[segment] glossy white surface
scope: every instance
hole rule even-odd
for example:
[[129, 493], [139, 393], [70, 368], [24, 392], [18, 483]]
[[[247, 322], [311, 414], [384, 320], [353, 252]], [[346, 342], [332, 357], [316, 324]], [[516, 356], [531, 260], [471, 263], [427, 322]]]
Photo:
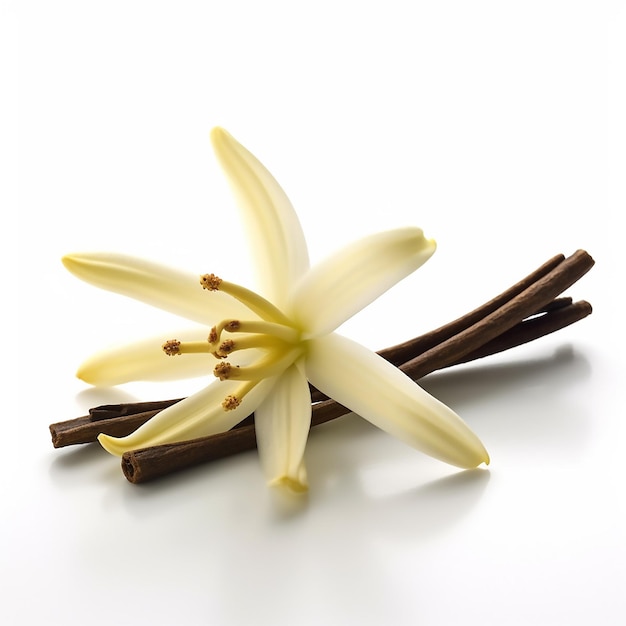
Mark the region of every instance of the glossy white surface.
[[[626, 610], [626, 509], [624, 497], [623, 316], [619, 309], [625, 267], [620, 219], [624, 206], [624, 10], [622, 2], [439, 2], [87, 3], [62, 1], [2, 4], [3, 44], [10, 62], [19, 45], [20, 74], [7, 68], [6, 121], [20, 115], [19, 145], [10, 143], [4, 170], [14, 182], [19, 162], [19, 237], [5, 241], [6, 369], [2, 468], [3, 514], [1, 518], [2, 624], [83, 624], [288, 625], [621, 624]], [[108, 249], [133, 253], [203, 273], [213, 271], [248, 283], [254, 280], [231, 196], [210, 150], [207, 131], [216, 123], [229, 129], [270, 168], [290, 196], [303, 222], [313, 261], [360, 235], [407, 224], [419, 225], [440, 244], [433, 260], [341, 329], [373, 350], [436, 327], [494, 296], [556, 253], [587, 248], [598, 265], [567, 293], [594, 304], [593, 316], [570, 328], [515, 351], [429, 377], [423, 386], [460, 413], [482, 438], [492, 457], [490, 468], [463, 473], [416, 452], [352, 415], [314, 431], [306, 453], [312, 491], [298, 507], [277, 499], [265, 488], [255, 454], [248, 453], [142, 486], [127, 484], [116, 460], [95, 445], [53, 451], [46, 427], [101, 402], [174, 397], [200, 388], [202, 380], [166, 385], [130, 385], [114, 390], [92, 390], [72, 377], [81, 358], [110, 342], [155, 333], [166, 336], [185, 323], [132, 301], [91, 288], [67, 274], [57, 259], [67, 251]], [[3, 213], [3, 232], [13, 232], [17, 210]], [[16, 207], [17, 186], [9, 183], [5, 206]]]

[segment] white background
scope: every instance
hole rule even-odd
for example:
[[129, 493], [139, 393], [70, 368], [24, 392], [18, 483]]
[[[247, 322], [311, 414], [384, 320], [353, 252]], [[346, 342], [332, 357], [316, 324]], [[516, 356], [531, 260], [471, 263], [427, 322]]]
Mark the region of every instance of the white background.
[[[623, 295], [624, 126], [624, 3], [607, 1], [475, 2], [276, 2], [85, 2], [2, 2], [1, 6], [3, 308], [8, 316], [3, 357], [2, 482], [0, 621], [5, 624], [373, 624], [622, 624], [625, 612], [626, 513], [624, 500], [623, 317], [618, 308]], [[112, 342], [176, 328], [179, 321], [129, 300], [91, 288], [66, 273], [58, 259], [71, 250], [112, 250], [137, 254], [201, 273], [211, 271], [249, 283], [254, 279], [233, 202], [210, 150], [208, 131], [221, 124], [260, 157], [282, 183], [300, 214], [313, 261], [361, 235], [406, 224], [419, 225], [440, 244], [432, 261], [341, 329], [373, 350], [431, 329], [489, 299], [558, 252], [587, 248], [598, 264], [569, 294], [592, 301], [595, 314], [575, 326], [513, 352], [427, 378], [424, 386], [460, 413], [482, 438], [493, 458], [489, 469], [463, 473], [419, 454], [352, 415], [313, 432], [306, 452], [312, 490], [301, 506], [287, 508], [265, 487], [254, 452], [139, 487], [125, 482], [117, 460], [96, 446], [53, 451], [47, 424], [80, 415], [99, 402], [174, 397], [202, 388], [203, 379], [172, 385], [129, 385], [117, 390], [92, 390], [72, 376], [81, 358]]]

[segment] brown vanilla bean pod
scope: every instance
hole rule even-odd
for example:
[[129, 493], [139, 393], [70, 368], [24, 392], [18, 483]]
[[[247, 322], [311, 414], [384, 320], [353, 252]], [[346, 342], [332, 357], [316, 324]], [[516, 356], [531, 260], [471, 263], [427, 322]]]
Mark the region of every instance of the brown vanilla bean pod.
[[[489, 348], [482, 350], [482, 346], [470, 352], [462, 359], [442, 365], [441, 368], [470, 361], [503, 351], [529, 342], [578, 321], [591, 313], [591, 305], [587, 312], [583, 314], [583, 308], [576, 309], [575, 313], [571, 310], [565, 315], [551, 318], [550, 323], [546, 320], [541, 324], [533, 324], [531, 329], [525, 322], [521, 322], [504, 333], [500, 341], [496, 340], [487, 341]], [[434, 331], [417, 337], [396, 346], [379, 351], [378, 354], [410, 375], [415, 381], [429, 372], [430, 364], [427, 359], [420, 364], [413, 364], [413, 372], [406, 372], [403, 366], [422, 354], [424, 347], [432, 345], [433, 332], [442, 340], [449, 335], [448, 328], [466, 326], [462, 317]], [[561, 297], [554, 300], [530, 314], [534, 316], [566, 308], [572, 304], [572, 299], [568, 297]], [[329, 398], [311, 386], [311, 396], [313, 401], [323, 401]], [[402, 357], [407, 357], [407, 362], [398, 361]], [[467, 315], [475, 319], [475, 311]], [[484, 311], [487, 307], [482, 307], [476, 311]], [[511, 289], [503, 293], [511, 293]], [[439, 347], [435, 344], [434, 348]]]
[[[436, 329], [418, 337], [380, 351], [380, 355], [387, 360], [397, 365], [405, 362], [462, 332], [495, 311], [546, 276], [561, 264], [565, 259], [564, 255], [560, 254], [554, 256], [530, 274], [495, 297], [472, 311]], [[539, 311], [528, 311], [529, 315]]]
[[555, 299], [535, 312], [534, 315], [551, 311], [565, 307], [571, 305], [573, 301], [571, 297], [560, 297]]
[[[136, 484], [147, 482], [178, 471], [256, 448], [256, 436], [253, 424], [208, 437], [178, 443], [155, 446], [127, 452], [123, 454], [121, 464], [123, 473], [129, 482]], [[313, 405], [311, 425], [313, 427], [337, 418], [351, 411], [331, 399]]]
[[[106, 420], [138, 414], [146, 415], [145, 422], [157, 412], [180, 401], [185, 398], [176, 399], [102, 405], [89, 409], [89, 416], [80, 419], [85, 426], [91, 426], [91, 422], [95, 420]], [[466, 326], [465, 316], [434, 331], [380, 351], [378, 353], [396, 366], [400, 366], [404, 361], [398, 360], [404, 356], [410, 359], [422, 352], [426, 345], [432, 346], [433, 333], [437, 333], [440, 338], [451, 336], [452, 329]], [[522, 285], [526, 285], [532, 278], [538, 275], [545, 275], [544, 268], [551, 268], [559, 257], [555, 257], [519, 283], [485, 305], [467, 315], [475, 319], [477, 311], [483, 312], [487, 310], [492, 303], [502, 301], [507, 294], [518, 292]], [[61, 443], [55, 447], [77, 443], [85, 443], [95, 440], [95, 436], [101, 432], [97, 427], [89, 429], [96, 435], [85, 433], [86, 440], [81, 438], [79, 429], [76, 433], [74, 441], [59, 432], [65, 422], [50, 426], [59, 427], [58, 434], [59, 441], [67, 440], [65, 444]], [[541, 309], [535, 312], [537, 314], [566, 306], [571, 303], [573, 299], [565, 297], [556, 299]], [[328, 399], [312, 386], [312, 400], [317, 401]], [[485, 350], [484, 356], [508, 349], [506, 346], [498, 350]], [[513, 334], [509, 348], [521, 344]], [[541, 337], [542, 334], [535, 334], [525, 342]], [[466, 360], [472, 360], [479, 357], [473, 357]], [[134, 423], [129, 420], [129, 424]], [[81, 425], [77, 422], [76, 426]]]
[[[549, 310], [544, 314], [525, 320], [469, 353], [451, 362], [447, 362], [437, 369], [442, 369], [476, 360], [499, 353], [535, 340], [557, 331], [585, 318], [592, 313], [592, 306], [587, 301], [581, 301]], [[423, 359], [421, 369], [413, 362], [410, 367], [412, 375], [416, 380], [432, 372], [433, 363]], [[404, 370], [404, 365], [399, 368]]]
[[93, 420], [99, 420], [115, 418], [123, 416], [162, 410], [182, 400], [183, 398], [157, 401], [150, 401], [126, 403], [102, 405], [89, 409], [89, 417]]
[[53, 446], [57, 448], [78, 444], [94, 442], [99, 434], [104, 433], [113, 436], [119, 437], [128, 435], [159, 412], [160, 408], [146, 412], [108, 418], [100, 418], [95, 420], [89, 415], [71, 420], [56, 423], [49, 425]]
[[[561, 298], [557, 307], [547, 307], [547, 313], [524, 321], [464, 357], [443, 366], [447, 367], [471, 361], [504, 351], [539, 338], [580, 320], [591, 313], [591, 305], [584, 301], [567, 305], [569, 298]], [[115, 417], [92, 419], [90, 415], [50, 425], [53, 445], [58, 448], [76, 444], [88, 443], [96, 440], [98, 434], [105, 433], [114, 436], [126, 436], [160, 411], [156, 409], [139, 413], [132, 413], [132, 408], [145, 403], [131, 403], [131, 413]], [[427, 361], [421, 370], [414, 369], [415, 380], [429, 373], [429, 365]], [[249, 416], [234, 428], [242, 428], [251, 425], [253, 420]], [[170, 400], [161, 402], [168, 407], [176, 401]], [[122, 412], [126, 405], [120, 405]], [[119, 405], [111, 405], [115, 408]]]
[[[441, 355], [440, 346], [426, 359], [422, 356], [414, 359], [425, 346], [432, 345], [433, 337], [440, 339], [447, 337], [456, 329], [467, 328], [467, 320], [472, 320], [502, 303], [511, 303], [506, 299], [512, 296], [519, 298], [521, 288], [524, 299], [533, 296], [532, 281], [544, 280], [541, 290], [548, 290], [552, 293], [559, 293], [577, 279], [575, 273], [573, 278], [565, 271], [554, 272], [565, 262], [563, 255], [557, 255], [521, 281], [484, 305], [465, 316], [432, 332], [379, 352], [396, 365], [402, 365], [398, 360], [401, 355], [408, 356], [412, 363], [404, 368], [413, 378], [421, 377], [431, 366], [431, 359]], [[92, 416], [50, 425], [54, 447], [94, 441], [99, 432], [121, 437], [133, 431], [142, 423], [128, 415], [149, 405], [166, 407], [178, 400], [169, 400], [152, 403], [131, 403], [120, 405], [108, 405], [91, 410]], [[553, 330], [548, 330], [548, 326], [536, 326], [536, 334], [528, 333], [528, 327], [513, 330], [498, 344], [497, 342], [478, 356], [473, 355], [480, 347], [465, 350], [465, 357], [457, 356], [456, 362], [464, 362], [529, 341]], [[521, 308], [520, 316], [526, 312], [530, 315], [564, 307], [572, 300], [568, 298], [560, 298], [544, 303], [547, 298], [543, 297], [538, 299], [543, 304], [537, 308], [528, 305]], [[572, 256], [580, 262], [573, 267], [581, 277], [593, 264], [593, 260], [582, 250]], [[91, 422], [103, 415], [120, 416], [114, 425], [109, 421], [102, 420], [94, 426]], [[450, 358], [456, 355], [452, 352], [444, 359], [439, 361], [438, 369], [452, 364]], [[322, 400], [327, 398], [313, 389], [313, 400]], [[144, 422], [153, 415], [144, 411], [142, 415]], [[489, 336], [485, 335], [479, 339], [478, 344], [487, 342]], [[449, 351], [455, 345], [453, 341], [443, 348]], [[530, 338], [522, 339], [520, 333], [523, 329]], [[238, 425], [242, 427], [250, 423], [250, 418]], [[556, 325], [555, 330], [572, 322], [563, 322], [560, 326]], [[568, 278], [569, 283], [563, 281], [563, 275]], [[582, 272], [579, 264], [584, 261]]]
[[[168, 444], [127, 452], [122, 456], [122, 470], [127, 479], [133, 483], [147, 482], [170, 473], [255, 448], [256, 444], [254, 425], [248, 425], [217, 435], [176, 444]], [[480, 358], [527, 342], [571, 324], [583, 318], [591, 313], [591, 307], [585, 300], [577, 303], [557, 307], [541, 315], [521, 323], [488, 344], [458, 360], [448, 363], [445, 367]], [[349, 409], [332, 400], [328, 399], [313, 405], [311, 425], [313, 427], [349, 413]], [[435, 370], [424, 360], [421, 371], [416, 372], [416, 378], [421, 378]]]
[[50, 434], [52, 438], [52, 445], [56, 448], [62, 448], [82, 443], [90, 443], [96, 440], [100, 433], [105, 433], [114, 437], [125, 437], [134, 431], [162, 410], [156, 408], [155, 410], [115, 417], [94, 419], [89, 415], [71, 420], [50, 424]]
[[[103, 433], [113, 436], [120, 437], [128, 435], [163, 409], [179, 400], [169, 400], [149, 403], [131, 403], [98, 407], [90, 410], [90, 414], [86, 416], [51, 424], [50, 429], [53, 446], [59, 448], [79, 444], [94, 442], [99, 434]], [[530, 333], [530, 328], [526, 327], [527, 322], [523, 322], [494, 340], [451, 365], [469, 361], [511, 348], [532, 340], [582, 318], [582, 316], [559, 326], [556, 317], [552, 319], [552, 329], [548, 331], [546, 325], [533, 324], [534, 332]], [[430, 367], [427, 361], [421, 370], [414, 367], [413, 376], [417, 379], [423, 376]], [[313, 388], [312, 400], [318, 402], [328, 399]], [[153, 410], [136, 413], [136, 409], [145, 405], [162, 406]], [[249, 426], [253, 420], [249, 416], [234, 428]]]
[[[79, 444], [91, 443], [96, 441], [99, 434], [105, 434], [117, 437], [122, 437], [130, 434], [165, 408], [179, 401], [162, 401], [166, 406], [162, 408], [144, 412], [124, 414], [111, 417], [94, 419], [89, 415], [52, 424], [49, 426], [53, 447], [58, 448]], [[251, 415], [238, 424], [234, 428], [244, 427], [253, 423]], [[150, 402], [157, 406], [161, 401]]]
[[254, 426], [248, 425], [209, 437], [173, 444], [166, 444], [124, 453], [121, 463], [122, 470], [126, 478], [131, 482], [136, 484], [149, 481], [193, 466], [239, 453], [256, 447], [256, 438]]
[[[554, 272], [564, 261], [563, 255], [556, 256], [527, 277], [489, 302], [463, 317], [432, 332], [381, 352], [383, 356], [395, 360], [403, 353], [412, 356], [426, 345], [432, 344], [433, 337], [443, 338], [455, 329], [467, 327], [467, 320], [471, 320], [491, 309], [522, 289], [528, 299], [528, 284], [549, 274], [550, 280], [544, 282], [541, 290], [559, 294], [559, 289], [565, 289], [593, 265], [593, 259], [581, 250], [568, 260], [570, 266], [572, 258], [585, 262], [582, 269], [579, 263], [574, 265], [574, 270]], [[118, 437], [128, 434], [159, 411], [148, 412], [144, 411], [135, 418], [130, 415], [149, 406], [167, 407], [179, 400], [169, 400], [152, 403], [130, 403], [122, 405], [109, 405], [92, 409], [91, 416], [50, 425], [54, 447], [93, 441], [101, 431]], [[590, 312], [590, 308], [585, 314], [580, 308], [570, 320], [554, 318], [550, 319], [551, 329], [546, 320], [531, 327], [527, 324], [521, 324], [501, 337], [499, 341], [494, 340], [481, 351], [480, 346], [472, 351], [465, 350], [465, 354], [453, 362], [449, 359], [455, 354], [447, 345], [448, 357], [442, 361], [440, 352], [438, 367], [432, 368], [432, 362], [422, 357], [412, 361], [406, 369], [415, 378], [421, 377], [427, 372], [457, 363], [464, 362], [516, 346], [563, 327], [583, 317]], [[529, 305], [520, 309], [520, 316], [527, 312], [531, 314], [565, 308], [572, 300], [568, 298], [558, 298], [545, 304], [546, 296], [536, 300], [544, 303], [536, 310]], [[102, 419], [103, 415], [110, 416], [121, 415], [114, 424], [112, 418]], [[252, 421], [248, 418], [238, 426], [246, 427]], [[322, 395], [315, 390], [313, 396], [318, 398]], [[438, 358], [436, 350], [430, 357]], [[412, 352], [406, 352], [408, 346]]]
[[547, 274], [497, 309], [468, 328], [403, 364], [400, 369], [413, 378], [427, 366], [432, 371], [445, 367], [446, 363], [453, 363], [471, 353], [519, 323], [534, 312], [543, 308], [590, 270], [595, 262], [587, 252], [579, 250], [559, 264]]

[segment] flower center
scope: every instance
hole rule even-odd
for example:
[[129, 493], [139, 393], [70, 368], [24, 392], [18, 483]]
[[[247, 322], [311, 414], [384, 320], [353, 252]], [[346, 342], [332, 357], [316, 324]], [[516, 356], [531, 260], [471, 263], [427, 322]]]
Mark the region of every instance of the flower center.
[[[166, 355], [173, 356], [194, 353], [207, 353], [221, 360], [213, 370], [214, 375], [221, 380], [238, 380], [242, 381], [233, 394], [227, 396], [222, 404], [225, 411], [236, 409], [246, 394], [263, 379], [280, 375], [301, 356], [304, 350], [301, 333], [279, 309], [259, 295], [239, 285], [225, 281], [213, 274], [205, 274], [200, 279], [201, 287], [210, 291], [223, 291], [239, 301], [261, 318], [256, 320], [224, 319], [212, 328], [206, 340], [202, 341], [183, 342], [173, 339], [164, 343], [162, 347]], [[235, 352], [249, 349], [260, 350], [261, 356], [245, 366], [234, 365], [222, 360]], [[235, 335], [235, 337], [223, 338], [224, 333]]]

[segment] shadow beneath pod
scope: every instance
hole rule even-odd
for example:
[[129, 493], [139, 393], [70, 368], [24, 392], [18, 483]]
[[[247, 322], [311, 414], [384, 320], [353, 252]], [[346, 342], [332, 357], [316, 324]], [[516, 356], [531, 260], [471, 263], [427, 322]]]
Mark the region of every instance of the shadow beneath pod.
[[466, 408], [472, 404], [483, 402], [486, 397], [500, 397], [512, 392], [531, 388], [535, 390], [545, 389], [552, 394], [558, 390], [565, 390], [590, 377], [592, 368], [585, 356], [574, 351], [572, 345], [566, 345], [556, 349], [550, 356], [516, 361], [485, 364], [476, 361], [435, 372], [419, 381], [421, 387], [447, 404], [453, 403]]

